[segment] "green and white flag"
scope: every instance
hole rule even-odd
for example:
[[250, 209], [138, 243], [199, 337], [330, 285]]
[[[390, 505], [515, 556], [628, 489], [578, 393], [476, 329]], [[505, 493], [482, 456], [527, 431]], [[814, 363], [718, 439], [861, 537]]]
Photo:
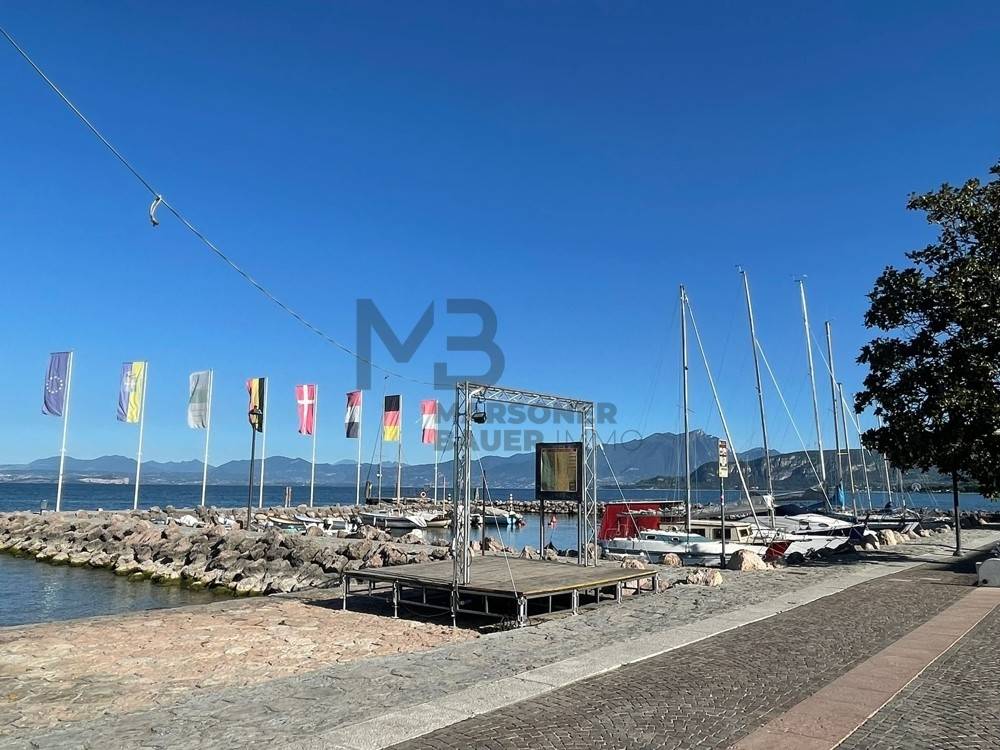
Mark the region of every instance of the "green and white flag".
[[188, 427], [195, 429], [207, 429], [209, 425], [209, 403], [211, 395], [212, 381], [212, 371], [200, 371], [189, 374], [189, 396], [187, 416]]

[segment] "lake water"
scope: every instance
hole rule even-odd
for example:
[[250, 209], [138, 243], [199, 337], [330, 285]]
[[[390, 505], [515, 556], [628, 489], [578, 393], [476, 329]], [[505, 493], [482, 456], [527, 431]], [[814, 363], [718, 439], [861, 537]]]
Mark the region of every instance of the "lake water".
[[[132, 582], [102, 570], [56, 566], [0, 554], [0, 626], [101, 615], [210, 601], [223, 595], [155, 584], [148, 581]], [[132, 507], [133, 489], [126, 485], [65, 484], [63, 510], [127, 509]], [[0, 513], [21, 510], [37, 511], [44, 505], [53, 510], [55, 502], [55, 485], [0, 483]], [[200, 502], [200, 485], [151, 485], [141, 488], [140, 507], [160, 506], [191, 507]], [[525, 515], [525, 527], [487, 527], [485, 533], [511, 547], [538, 546], [540, 520], [537, 514]], [[559, 515], [554, 528], [545, 523], [545, 541], [561, 549], [576, 548], [576, 518]], [[246, 507], [246, 486], [208, 486], [207, 504], [222, 507]], [[317, 505], [354, 504], [354, 487], [316, 487], [315, 500]], [[920, 492], [907, 496], [907, 503], [950, 511], [952, 498], [948, 494]], [[660, 490], [626, 490], [627, 500], [675, 499], [678, 493]], [[533, 490], [493, 490], [492, 503], [502, 506], [506, 499], [534, 499]], [[995, 510], [1000, 507], [978, 495], [965, 493], [961, 499], [963, 509]], [[283, 505], [284, 487], [266, 488], [265, 504]], [[716, 501], [718, 492], [702, 490], [694, 492], [696, 501], [706, 503]], [[293, 504], [308, 502], [308, 487], [293, 487]], [[599, 490], [601, 501], [621, 500], [618, 490]], [[449, 530], [428, 530], [428, 537], [449, 539]], [[873, 506], [878, 507], [886, 502], [883, 493], [873, 493]], [[727, 501], [738, 501], [739, 492], [727, 492]], [[473, 538], [479, 539], [480, 530], [473, 530]]]

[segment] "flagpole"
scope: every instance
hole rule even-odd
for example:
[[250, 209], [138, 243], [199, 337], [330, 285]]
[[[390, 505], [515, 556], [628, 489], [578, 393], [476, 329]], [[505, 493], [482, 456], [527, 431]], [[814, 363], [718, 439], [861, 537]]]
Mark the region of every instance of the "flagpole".
[[214, 370], [209, 370], [209, 378], [208, 405], [206, 419], [206, 432], [203, 463], [203, 477], [201, 497], [201, 506], [204, 507], [206, 503], [206, 495], [210, 432], [211, 428], [211, 420], [212, 402], [214, 382]]
[[313, 410], [313, 424], [312, 447], [312, 459], [310, 489], [310, 497], [309, 506], [313, 508], [314, 502], [315, 472], [316, 466], [316, 438], [318, 430], [318, 384], [315, 391]]
[[434, 476], [433, 499], [436, 504], [438, 499], [438, 465], [439, 461], [438, 442], [438, 418], [439, 402], [434, 399], [434, 424], [433, 437], [434, 467]]
[[147, 388], [148, 384], [148, 362], [143, 362], [142, 387], [142, 397], [140, 403], [139, 436], [133, 506], [133, 510], [138, 510], [141, 464], [143, 443], [144, 429], [145, 405]]
[[256, 435], [256, 431], [251, 421], [251, 455], [249, 465], [249, 474], [248, 491], [247, 512], [246, 525], [245, 530], [249, 531], [250, 527], [252, 510], [253, 487], [255, 455]]
[[263, 423], [262, 437], [261, 464], [259, 483], [259, 494], [258, 507], [263, 509], [264, 491], [264, 479], [266, 452], [266, 443], [267, 425], [269, 420], [268, 409], [268, 403], [269, 389], [268, 378], [263, 378], [264, 384], [263, 415], [262, 414]]
[[73, 359], [74, 352], [70, 351], [68, 357], [66, 392], [65, 404], [63, 411], [63, 424], [57, 492], [55, 511], [60, 513], [64, 474], [64, 467], [65, 463], [69, 413], [72, 377]]
[[385, 403], [384, 388], [382, 401], [383, 405], [381, 424], [381, 430], [379, 438], [379, 458], [378, 481], [378, 499], [380, 504], [382, 501], [382, 479], [383, 453], [385, 433]]
[[401, 460], [403, 412], [403, 398], [400, 394], [399, 405], [399, 413], [398, 417], [399, 423], [399, 430], [397, 446], [397, 471], [396, 500], [399, 501], [402, 499], [401, 490]]
[[361, 473], [362, 451], [363, 421], [363, 392], [359, 391], [358, 435], [358, 451], [357, 462], [356, 485], [356, 498], [355, 507], [360, 506], [360, 479]]

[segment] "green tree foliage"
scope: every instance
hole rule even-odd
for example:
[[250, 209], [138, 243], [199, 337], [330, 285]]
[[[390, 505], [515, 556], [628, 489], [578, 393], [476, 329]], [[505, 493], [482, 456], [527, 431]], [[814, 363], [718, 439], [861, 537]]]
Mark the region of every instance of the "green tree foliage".
[[855, 407], [860, 411], [872, 405], [883, 426], [864, 433], [865, 445], [886, 455], [897, 467], [937, 468], [976, 481], [984, 495], [1000, 495], [1000, 162], [990, 170], [992, 178], [985, 183], [973, 178], [958, 188], [945, 184], [934, 192], [909, 197], [908, 209], [925, 212], [928, 223], [940, 227], [937, 242], [906, 254], [913, 266], [901, 269], [887, 267], [869, 295], [871, 305], [865, 316], [865, 326], [884, 332], [862, 348], [858, 362], [869, 366], [862, 393], [856, 396]]

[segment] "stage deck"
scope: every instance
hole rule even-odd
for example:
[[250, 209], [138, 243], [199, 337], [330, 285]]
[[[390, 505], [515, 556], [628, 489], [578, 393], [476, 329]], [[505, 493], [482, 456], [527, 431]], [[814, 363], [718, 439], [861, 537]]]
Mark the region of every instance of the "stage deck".
[[594, 567], [560, 562], [486, 556], [473, 558], [470, 567], [470, 583], [457, 586], [458, 602], [454, 601], [453, 573], [454, 569], [452, 560], [344, 572], [344, 606], [346, 610], [351, 580], [366, 584], [369, 595], [379, 591], [379, 585], [391, 587], [395, 617], [400, 604], [438, 609], [451, 609], [454, 616], [457, 612], [514, 620], [518, 626], [527, 624], [529, 615], [569, 610], [575, 613], [581, 602], [599, 602], [610, 599], [620, 602], [624, 588], [632, 587], [641, 592], [644, 582], [651, 581], [652, 585], [644, 587], [656, 591], [657, 570], [628, 569], [609, 564]]

